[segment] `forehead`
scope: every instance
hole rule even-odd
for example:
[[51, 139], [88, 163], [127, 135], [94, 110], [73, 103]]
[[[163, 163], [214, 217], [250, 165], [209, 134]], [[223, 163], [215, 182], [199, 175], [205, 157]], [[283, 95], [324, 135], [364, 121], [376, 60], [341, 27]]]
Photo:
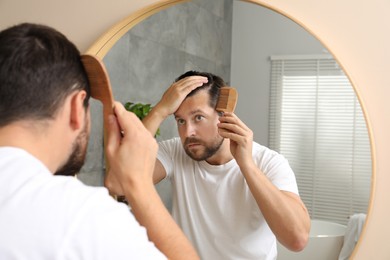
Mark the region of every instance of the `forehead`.
[[175, 113], [175, 117], [181, 117], [186, 116], [199, 112], [204, 113], [206, 114], [215, 112], [214, 107], [213, 109], [210, 105], [210, 97], [207, 91], [208, 90], [202, 90], [191, 96], [186, 98], [179, 107]]

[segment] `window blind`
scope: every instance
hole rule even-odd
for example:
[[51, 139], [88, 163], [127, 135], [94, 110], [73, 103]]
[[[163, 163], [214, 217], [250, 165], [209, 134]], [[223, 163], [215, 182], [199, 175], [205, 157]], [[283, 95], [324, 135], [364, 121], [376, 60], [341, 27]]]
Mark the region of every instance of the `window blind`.
[[321, 55], [317, 56], [289, 56], [271, 57], [271, 76], [269, 137], [270, 147], [284, 155], [295, 172], [301, 197], [308, 209], [312, 219], [328, 220], [342, 224], [347, 224], [349, 216], [355, 213], [366, 213], [369, 201], [372, 171], [370, 146], [367, 128], [361, 108], [354, 91], [348, 79], [336, 62], [330, 55]]

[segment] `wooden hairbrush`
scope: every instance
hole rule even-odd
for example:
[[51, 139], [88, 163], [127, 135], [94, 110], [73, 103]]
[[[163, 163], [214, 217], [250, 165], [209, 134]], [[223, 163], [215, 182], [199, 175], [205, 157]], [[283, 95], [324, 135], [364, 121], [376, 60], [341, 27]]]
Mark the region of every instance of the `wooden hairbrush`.
[[237, 91], [234, 87], [222, 87], [220, 88], [220, 92], [216, 107], [216, 110], [220, 112], [234, 112], [237, 103], [238, 95]]
[[103, 112], [104, 120], [105, 122], [109, 114], [113, 114], [113, 105], [114, 101], [111, 87], [108, 74], [104, 65], [102, 61], [97, 57], [93, 55], [83, 54], [85, 55], [81, 55], [81, 59], [87, 74], [89, 83], [90, 85], [91, 97], [98, 100], [102, 102], [103, 106]]
[[[104, 147], [106, 147], [107, 139], [107, 131], [108, 117], [110, 114], [114, 114], [114, 101], [110, 82], [109, 77], [103, 62], [97, 57], [93, 55], [85, 54], [81, 56], [81, 60], [85, 69], [88, 79], [90, 87], [91, 97], [98, 100], [102, 102], [103, 108], [103, 141]], [[106, 157], [106, 153], [104, 153], [105, 157], [105, 166], [106, 168], [105, 183], [107, 178], [109, 170], [109, 163]]]

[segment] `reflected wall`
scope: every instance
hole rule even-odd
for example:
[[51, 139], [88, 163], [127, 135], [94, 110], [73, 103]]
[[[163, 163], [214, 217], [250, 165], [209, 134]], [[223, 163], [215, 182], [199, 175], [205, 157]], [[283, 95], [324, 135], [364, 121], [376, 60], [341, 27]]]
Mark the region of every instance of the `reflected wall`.
[[322, 54], [327, 52], [324, 46], [312, 35], [303, 28], [288, 18], [277, 13], [271, 10], [257, 5], [239, 1], [234, 1], [233, 6], [232, 43], [231, 84], [239, 88], [239, 102], [236, 113], [255, 133], [254, 139], [261, 144], [268, 146], [269, 110], [270, 81], [271, 75], [270, 56], [275, 55], [303, 55]]

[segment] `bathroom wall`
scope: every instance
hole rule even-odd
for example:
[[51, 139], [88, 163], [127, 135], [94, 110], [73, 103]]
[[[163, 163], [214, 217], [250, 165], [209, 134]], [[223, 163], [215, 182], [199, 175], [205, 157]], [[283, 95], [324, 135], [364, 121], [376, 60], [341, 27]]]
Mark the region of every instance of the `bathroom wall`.
[[[152, 16], [138, 24], [122, 37], [105, 57], [104, 62], [109, 73], [115, 99], [124, 103], [129, 101], [156, 104], [164, 92], [178, 76], [189, 70], [197, 70], [211, 72], [221, 76], [226, 80], [230, 80], [232, 0], [209, 1], [205, 0], [197, 0], [180, 4], [162, 11]], [[103, 164], [101, 108], [100, 103], [92, 102], [91, 107], [92, 118], [94, 118], [88, 151], [87, 161], [78, 176], [82, 181], [91, 185], [102, 185], [104, 171]], [[176, 125], [172, 116], [160, 128], [161, 135], [156, 139], [160, 140], [170, 138], [177, 135]], [[163, 182], [158, 187], [159, 192], [168, 207], [170, 207], [170, 189], [167, 183]]]
[[[288, 18], [274, 11], [252, 4], [234, 0], [233, 11], [232, 42], [231, 84], [239, 89], [239, 99], [236, 114], [254, 131], [254, 139], [261, 144], [268, 146], [269, 110], [270, 80], [270, 56], [275, 55], [291, 55], [322, 54], [327, 51], [323, 45], [312, 35], [300, 26]], [[250, 111], [256, 111], [256, 113], [250, 113]]]

